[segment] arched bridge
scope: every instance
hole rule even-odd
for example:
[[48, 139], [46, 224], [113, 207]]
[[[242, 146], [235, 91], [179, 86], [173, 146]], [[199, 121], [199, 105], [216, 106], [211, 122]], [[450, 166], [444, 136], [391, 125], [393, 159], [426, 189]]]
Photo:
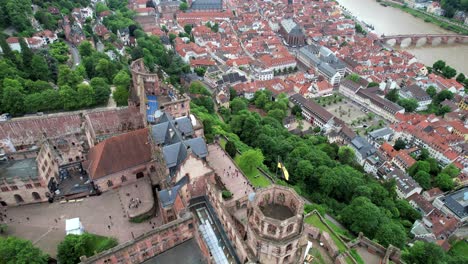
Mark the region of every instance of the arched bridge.
[[440, 45], [459, 44], [468, 44], [468, 36], [464, 35], [452, 34], [408, 34], [406, 35], [392, 35], [388, 36], [382, 35], [380, 40], [384, 43], [393, 47], [393, 46], [397, 45], [401, 47], [408, 47], [413, 45], [418, 47], [426, 45], [436, 46]]

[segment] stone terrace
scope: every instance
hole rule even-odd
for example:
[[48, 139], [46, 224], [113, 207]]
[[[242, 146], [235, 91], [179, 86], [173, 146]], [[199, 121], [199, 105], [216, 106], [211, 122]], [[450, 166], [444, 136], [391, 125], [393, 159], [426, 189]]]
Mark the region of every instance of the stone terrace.
[[[138, 224], [129, 222], [128, 217], [123, 217], [126, 213], [122, 207], [117, 190], [111, 190], [99, 196], [88, 197], [79, 202], [57, 203], [48, 204], [50, 203], [34, 204], [8, 208], [6, 212], [8, 229], [7, 234], [30, 240], [37, 246], [52, 256], [56, 256], [56, 248], [65, 235], [65, 219], [79, 217], [84, 227], [85, 231], [99, 235], [115, 237], [121, 243], [128, 241], [132, 239], [132, 234], [136, 237], [147, 232], [154, 227], [162, 225], [162, 220], [160, 215], [152, 218], [145, 222]], [[25, 218], [30, 217], [29, 221]]]
[[[207, 160], [209, 164], [221, 178], [226, 187], [233, 195], [233, 200], [236, 200], [252, 192], [253, 192], [253, 188], [249, 185], [249, 181], [242, 173], [240, 169], [236, 166], [234, 162], [229, 156], [219, 145], [215, 144], [210, 144], [208, 147], [208, 153]], [[238, 173], [235, 173], [237, 169]]]

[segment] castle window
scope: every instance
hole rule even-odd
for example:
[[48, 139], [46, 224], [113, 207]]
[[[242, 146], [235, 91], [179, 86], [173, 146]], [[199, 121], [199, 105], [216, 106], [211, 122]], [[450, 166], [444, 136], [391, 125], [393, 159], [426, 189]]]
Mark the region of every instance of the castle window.
[[275, 234], [276, 232], [276, 228], [277, 230], [276, 226], [269, 224], [267, 230], [269, 234]]
[[293, 231], [294, 224], [290, 224], [287, 228], [287, 233], [289, 233]]
[[113, 186], [113, 182], [110, 180], [109, 179], [107, 183], [108, 187], [112, 187]]

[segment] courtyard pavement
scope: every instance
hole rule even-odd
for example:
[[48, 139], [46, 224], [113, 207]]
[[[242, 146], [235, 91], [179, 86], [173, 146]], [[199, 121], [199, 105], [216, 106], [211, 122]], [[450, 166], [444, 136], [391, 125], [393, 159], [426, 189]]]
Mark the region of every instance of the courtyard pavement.
[[219, 175], [229, 191], [233, 194], [233, 200], [236, 200], [252, 192], [253, 192], [253, 188], [249, 185], [249, 181], [243, 174], [241, 170], [237, 167], [233, 161], [223, 149], [217, 144], [210, 144], [208, 147], [208, 153], [207, 160], [210, 165], [218, 175]]
[[61, 203], [55, 202], [51, 204], [49, 203], [32, 204], [15, 207], [9, 207], [6, 212], [1, 212], [7, 214], [6, 222], [8, 226], [7, 235], [11, 235], [30, 240], [37, 246], [52, 256], [56, 256], [56, 246], [65, 238], [65, 220], [72, 218], [79, 217], [85, 231], [87, 232], [105, 236], [115, 237], [120, 244], [145, 233], [162, 224], [162, 220], [160, 215], [156, 216], [149, 220], [139, 224], [129, 222], [123, 204], [120, 200], [118, 190], [111, 190], [99, 196], [95, 196], [78, 200], [74, 202]]

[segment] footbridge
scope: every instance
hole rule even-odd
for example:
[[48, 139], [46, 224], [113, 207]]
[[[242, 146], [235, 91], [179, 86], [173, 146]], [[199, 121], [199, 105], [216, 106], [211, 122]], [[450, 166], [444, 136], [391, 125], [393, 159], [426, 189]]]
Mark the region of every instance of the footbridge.
[[436, 46], [442, 45], [461, 44], [468, 44], [468, 35], [450, 34], [407, 34], [405, 35], [390, 35], [388, 36], [382, 35], [381, 38], [382, 43], [391, 46], [398, 46], [404, 48], [404, 47], [415, 46], [419, 47], [427, 45]]

